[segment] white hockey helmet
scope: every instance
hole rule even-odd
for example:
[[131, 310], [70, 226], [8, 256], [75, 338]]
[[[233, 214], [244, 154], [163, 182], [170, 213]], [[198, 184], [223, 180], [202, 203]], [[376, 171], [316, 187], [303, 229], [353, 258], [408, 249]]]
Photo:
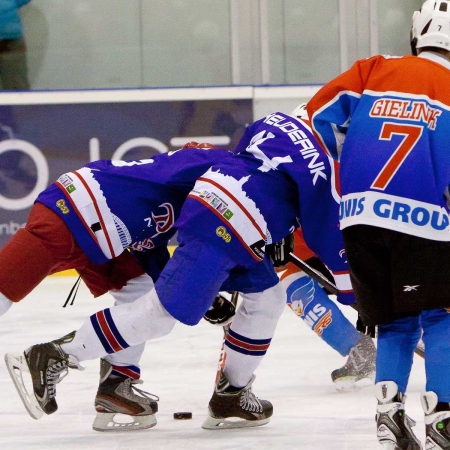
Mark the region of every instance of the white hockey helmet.
[[417, 55], [417, 49], [425, 47], [435, 47], [444, 49], [450, 51], [450, 1], [446, 0], [426, 0], [419, 11], [415, 11], [412, 18], [411, 41], [411, 47], [413, 55]]
[[307, 103], [302, 103], [298, 105], [290, 115], [301, 119], [309, 120], [308, 114], [306, 108]]

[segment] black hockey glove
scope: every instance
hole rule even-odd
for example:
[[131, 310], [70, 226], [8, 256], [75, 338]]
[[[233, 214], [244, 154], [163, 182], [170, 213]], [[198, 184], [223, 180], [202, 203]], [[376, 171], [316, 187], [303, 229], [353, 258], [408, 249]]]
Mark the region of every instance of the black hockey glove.
[[236, 309], [234, 304], [221, 295], [220, 294], [214, 299], [213, 303], [203, 317], [207, 321], [215, 325], [220, 325], [228, 323], [235, 314]]
[[280, 268], [285, 266], [289, 261], [289, 255], [294, 249], [294, 236], [295, 235], [291, 234], [284, 238], [280, 241], [266, 246], [266, 251], [270, 257], [275, 268]]
[[365, 326], [362, 321], [359, 315], [358, 316], [358, 317], [356, 325], [356, 330], [360, 332], [365, 335], [372, 337], [370, 338], [374, 338], [376, 337], [377, 327], [375, 326]]

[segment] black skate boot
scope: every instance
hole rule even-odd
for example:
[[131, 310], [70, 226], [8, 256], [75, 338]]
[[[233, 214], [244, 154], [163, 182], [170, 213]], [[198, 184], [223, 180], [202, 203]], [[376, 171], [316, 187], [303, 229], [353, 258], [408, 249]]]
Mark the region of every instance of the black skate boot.
[[425, 413], [426, 435], [426, 441], [425, 446], [426, 450], [450, 450], [450, 403], [438, 403], [438, 398], [436, 394], [430, 391], [421, 395], [421, 403]]
[[[48, 414], [54, 413], [58, 407], [55, 399], [56, 393], [56, 386], [68, 373], [68, 368], [82, 369], [77, 360], [72, 356], [66, 354], [61, 348], [61, 344], [69, 342], [73, 339], [75, 331], [59, 339], [47, 343], [34, 345], [29, 348], [21, 355], [6, 354], [5, 359], [10, 375], [21, 398], [27, 410], [32, 417], [36, 419], [42, 417], [43, 413]], [[27, 371], [31, 376], [33, 387], [33, 395], [28, 392], [23, 381], [22, 374]]]
[[377, 428], [377, 437], [379, 442], [385, 449], [392, 450], [422, 450], [422, 446], [420, 442], [416, 437], [411, 429], [416, 423], [405, 414], [404, 405], [406, 397], [401, 395], [398, 391], [397, 385], [392, 381], [379, 382], [375, 386], [375, 393], [378, 401], [376, 418]]
[[348, 390], [354, 388], [357, 382], [365, 378], [374, 380], [375, 372], [375, 368], [376, 348], [371, 337], [362, 334], [356, 345], [350, 351], [347, 361], [343, 367], [335, 370], [330, 374], [337, 390]]
[[[101, 359], [100, 374], [100, 382], [97, 394], [95, 400], [95, 407], [97, 415], [92, 428], [97, 431], [128, 431], [146, 429], [155, 426], [157, 422], [155, 414], [158, 410], [158, 397], [138, 389], [135, 385], [143, 381], [124, 376], [111, 376], [112, 366], [108, 361]], [[114, 421], [117, 414], [127, 416], [125, 421]]]
[[240, 389], [233, 388], [221, 369], [220, 377], [213, 395], [209, 403], [209, 417], [202, 423], [202, 428], [211, 430], [260, 426], [269, 422], [273, 412], [273, 406], [269, 401], [258, 399], [252, 392], [251, 386], [255, 378], [254, 374], [246, 386]]

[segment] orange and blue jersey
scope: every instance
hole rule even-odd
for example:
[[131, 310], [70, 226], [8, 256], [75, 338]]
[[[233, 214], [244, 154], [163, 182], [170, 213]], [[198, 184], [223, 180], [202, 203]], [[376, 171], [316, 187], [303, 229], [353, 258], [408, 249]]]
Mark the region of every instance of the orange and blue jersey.
[[[380, 55], [356, 62], [352, 68], [327, 84], [312, 98], [307, 107], [314, 134], [329, 155], [341, 162], [340, 173], [341, 196], [340, 217], [341, 229], [355, 224], [367, 224], [433, 240], [450, 241], [450, 223], [447, 193], [450, 180], [450, 141], [447, 136], [450, 125], [450, 91], [444, 87], [450, 85], [450, 62], [438, 55], [430, 52], [423, 52], [418, 56], [393, 57]], [[430, 86], [424, 95], [423, 85]], [[411, 74], [408, 78], [400, 74]]]

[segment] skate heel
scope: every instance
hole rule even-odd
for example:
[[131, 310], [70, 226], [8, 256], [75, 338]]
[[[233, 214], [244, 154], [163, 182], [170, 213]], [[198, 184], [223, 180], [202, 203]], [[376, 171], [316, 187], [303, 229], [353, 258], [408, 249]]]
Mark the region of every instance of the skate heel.
[[99, 386], [95, 400], [95, 406], [97, 414], [93, 424], [93, 430], [103, 432], [121, 432], [146, 429], [153, 427], [157, 422], [155, 414], [158, 410], [158, 397], [142, 390], [136, 387], [137, 384], [141, 384], [142, 380], [136, 380], [126, 376], [111, 376], [113, 366], [107, 361], [101, 358], [100, 375], [100, 381]]

